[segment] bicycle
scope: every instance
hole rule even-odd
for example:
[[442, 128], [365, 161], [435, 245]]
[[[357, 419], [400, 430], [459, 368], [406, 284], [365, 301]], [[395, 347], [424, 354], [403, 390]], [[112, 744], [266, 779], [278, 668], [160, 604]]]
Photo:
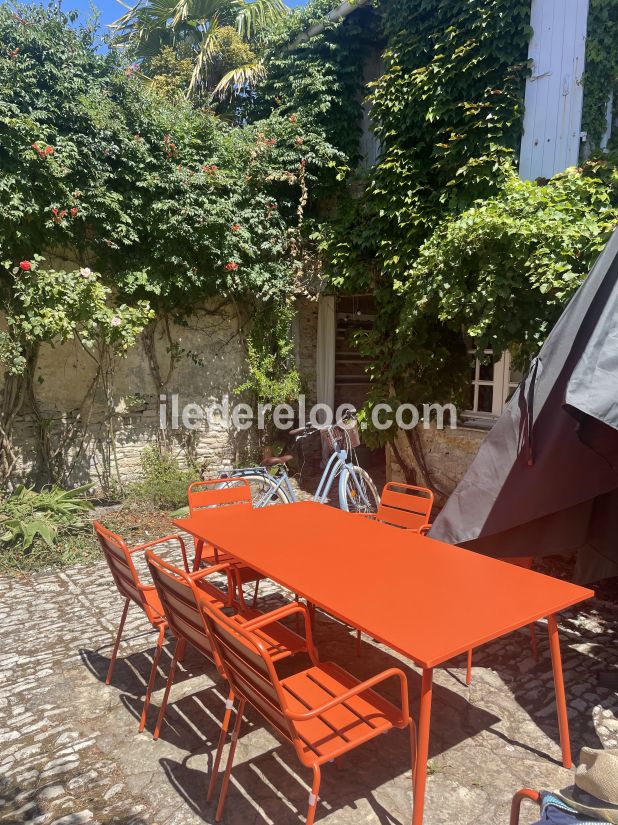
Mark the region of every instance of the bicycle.
[[[312, 500], [324, 504], [337, 478], [338, 478], [339, 507], [344, 511], [373, 513], [377, 511], [380, 500], [377, 490], [367, 471], [358, 465], [355, 450], [360, 443], [356, 426], [349, 427], [355, 411], [351, 410], [339, 424], [320, 426], [309, 425], [290, 431], [290, 435], [296, 436], [296, 442], [320, 432], [325, 432], [331, 452]], [[287, 504], [297, 502], [297, 497], [291, 484], [287, 469], [287, 462], [293, 458], [290, 454], [266, 459], [261, 466], [225, 471], [220, 474], [221, 478], [243, 477], [251, 486], [254, 507], [261, 507], [279, 503]]]

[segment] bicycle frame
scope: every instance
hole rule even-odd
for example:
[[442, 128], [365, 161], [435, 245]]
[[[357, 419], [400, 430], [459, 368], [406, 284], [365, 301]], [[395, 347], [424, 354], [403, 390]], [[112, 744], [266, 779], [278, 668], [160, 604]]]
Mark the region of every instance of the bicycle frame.
[[[370, 505], [355, 471], [355, 465], [348, 461], [347, 451], [343, 449], [334, 449], [324, 469], [317, 488], [312, 500], [319, 503], [326, 503], [336, 477], [339, 475], [339, 495], [340, 501], [345, 500], [345, 486], [346, 478], [342, 471], [347, 470], [351, 476], [362, 501], [366, 506]], [[232, 471], [234, 476], [253, 475], [257, 474], [269, 477], [275, 483], [273, 488], [266, 490], [262, 496], [254, 501], [254, 507], [262, 507], [267, 505], [283, 486], [291, 503], [298, 501], [286, 470], [282, 467], [277, 476], [271, 475], [266, 467], [260, 466], [251, 468], [244, 468]], [[224, 477], [231, 477], [232, 473], [226, 474]]]

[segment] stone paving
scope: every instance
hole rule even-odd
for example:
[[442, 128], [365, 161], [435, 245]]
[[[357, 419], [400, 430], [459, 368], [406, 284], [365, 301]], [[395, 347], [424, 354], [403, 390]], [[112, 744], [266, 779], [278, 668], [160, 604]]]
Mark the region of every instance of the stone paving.
[[[161, 740], [136, 732], [141, 700], [151, 663], [155, 636], [137, 607], [131, 608], [112, 686], [103, 682], [122, 604], [104, 564], [89, 567], [22, 578], [0, 577], [0, 823], [160, 825], [189, 825], [214, 822], [214, 808], [205, 798], [209, 767], [225, 696], [216, 672], [191, 652], [187, 656], [173, 692]], [[521, 631], [476, 651], [473, 685], [465, 687], [463, 659], [436, 671], [430, 768], [425, 824], [497, 825], [508, 822], [509, 799], [518, 787], [553, 788], [568, 784], [570, 773], [561, 768], [548, 645], [539, 625], [541, 660], [538, 664], [531, 658], [527, 633]], [[618, 700], [616, 694], [596, 684], [598, 675], [618, 668], [618, 605], [596, 601], [563, 615], [560, 622], [574, 754], [583, 745], [611, 747], [618, 745]], [[324, 773], [318, 821], [327, 825], [369, 824], [408, 825], [411, 814], [411, 781], [406, 735], [398, 731], [369, 744]], [[242, 729], [224, 820], [229, 825], [295, 825], [305, 820], [309, 776], [288, 746], [277, 741], [253, 713]], [[334, 659], [362, 678], [398, 662], [396, 655], [364, 638], [362, 657], [357, 658], [351, 630], [318, 613], [315, 638], [323, 660]], [[267, 609], [279, 603], [283, 595], [274, 587], [262, 587], [262, 607]], [[416, 670], [403, 661], [410, 678], [412, 706], [416, 710], [420, 680]], [[160, 676], [148, 724], [151, 730], [164, 683]], [[162, 672], [168, 671], [171, 644], [162, 659]], [[533, 822], [533, 809], [526, 810], [521, 825]]]

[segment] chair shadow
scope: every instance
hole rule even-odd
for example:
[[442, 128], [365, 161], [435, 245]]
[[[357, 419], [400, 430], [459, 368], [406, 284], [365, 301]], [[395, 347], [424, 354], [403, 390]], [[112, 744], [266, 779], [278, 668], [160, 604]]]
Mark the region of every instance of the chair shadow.
[[[207, 822], [214, 822], [214, 806], [206, 801], [207, 785], [228, 690], [212, 664], [190, 646], [177, 674], [160, 737], [187, 754], [181, 759], [160, 758], [159, 762], [170, 784], [193, 812]], [[233, 823], [274, 821], [279, 825], [291, 825], [305, 819], [309, 778], [287, 742], [234, 764], [227, 811]], [[356, 807], [359, 800], [366, 800], [381, 825], [399, 825], [399, 820], [382, 806], [373, 791], [410, 770], [407, 734], [397, 731], [363, 746], [351, 757], [345, 757], [342, 771], [333, 766], [326, 766], [321, 793], [321, 811]], [[430, 758], [434, 758], [484, 731], [541, 759], [560, 764], [556, 757], [497, 729], [500, 717], [468, 701], [468, 697], [434, 681]], [[408, 677], [411, 711], [417, 720], [421, 681], [418, 672], [392, 653], [364, 640], [357, 657], [353, 630], [317, 610], [315, 637], [322, 661], [334, 660], [362, 680], [390, 667], [401, 667]], [[551, 671], [548, 642], [538, 632], [541, 662], [522, 674], [516, 655], [506, 663], [494, 661], [504, 638], [474, 651], [474, 667], [493, 667], [537, 726], [558, 744], [559, 740], [556, 714], [544, 715], [525, 701], [529, 680]], [[112, 683], [121, 693], [122, 704], [137, 722], [140, 716], [154, 648], [151, 644], [148, 649], [118, 658]], [[153, 730], [174, 647], [166, 643], [146, 728]], [[110, 659], [95, 650], [80, 650], [83, 663], [99, 680], [104, 681]], [[599, 745], [593, 724], [572, 717], [573, 737], [579, 744]], [[252, 710], [240, 731], [242, 740], [270, 727]], [[563, 651], [589, 661], [591, 657], [574, 650], [568, 642], [581, 641], [581, 635], [570, 631], [568, 625], [561, 632]], [[442, 668], [461, 687], [462, 680], [456, 671], [465, 667], [465, 657], [459, 657]], [[527, 637], [521, 633], [507, 637], [524, 658], [529, 652]], [[307, 665], [296, 658], [279, 663], [282, 676]], [[380, 685], [380, 692], [397, 704], [398, 688], [394, 681]], [[207, 766], [193, 767], [192, 757], [207, 756]], [[194, 691], [188, 682], [195, 677], [207, 677], [208, 685], [198, 682]], [[184, 683], [183, 696], [175, 699], [178, 687]], [[606, 705], [611, 708], [616, 696], [612, 694]], [[548, 684], [553, 698], [552, 681]]]
[[[224, 819], [232, 825], [239, 823], [276, 823], [280, 825], [294, 825], [306, 819], [311, 774], [299, 762], [291, 745], [284, 742], [244, 761], [237, 759], [232, 771]], [[373, 795], [373, 790], [394, 777], [411, 770], [407, 732], [395, 731], [388, 736], [379, 738], [379, 743], [365, 745], [365, 749], [379, 751], [380, 759], [372, 758], [369, 763], [356, 753], [348, 757], [354, 768], [345, 763], [341, 770], [332, 764], [324, 767], [316, 822], [327, 813], [346, 808], [357, 810], [359, 800], [366, 799], [381, 825], [407, 825], [410, 813], [405, 811], [400, 819], [387, 811]], [[221, 775], [212, 802], [207, 801], [207, 789], [210, 775], [190, 765], [192, 754], [188, 754], [181, 762], [162, 757], [160, 764], [171, 785], [195, 814], [208, 824], [213, 822], [221, 784]], [[263, 725], [250, 711], [249, 719], [254, 731]], [[240, 742], [248, 735], [246, 719], [241, 732]], [[357, 770], [360, 765], [362, 778]]]

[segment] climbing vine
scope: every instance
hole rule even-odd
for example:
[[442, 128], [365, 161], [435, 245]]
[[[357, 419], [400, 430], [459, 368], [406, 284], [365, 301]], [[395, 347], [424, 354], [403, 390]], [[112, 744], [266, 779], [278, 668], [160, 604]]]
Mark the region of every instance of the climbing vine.
[[[547, 183], [522, 182], [516, 173], [517, 152], [521, 138], [530, 25], [530, 0], [426, 0], [413, 4], [400, 0], [381, 2], [386, 40], [384, 75], [374, 84], [372, 118], [383, 149], [361, 198], [341, 199], [339, 213], [321, 238], [333, 287], [342, 290], [374, 292], [378, 312], [373, 330], [358, 335], [357, 344], [371, 360], [372, 403], [381, 401], [421, 403], [454, 401], [463, 406], [472, 350], [493, 349], [495, 359], [508, 347], [523, 360], [537, 349], [617, 221], [616, 177], [611, 166], [600, 162]], [[377, 440], [391, 439], [392, 431], [374, 434]], [[595, 77], [594, 50], [589, 67]]]
[[594, 147], [598, 147], [607, 128], [607, 106], [610, 94], [614, 92], [614, 114], [616, 110], [616, 98], [618, 90], [618, 0], [590, 0], [586, 46], [586, 58], [585, 71], [583, 79], [584, 97], [582, 128], [587, 133], [589, 143]]
[[[0, 285], [10, 328], [0, 343], [0, 362], [4, 370], [2, 436], [6, 460], [0, 466], [0, 484], [16, 463], [10, 435], [17, 413], [27, 401], [39, 421], [40, 444], [49, 472], [57, 475], [59, 450], [50, 441], [48, 424], [38, 411], [36, 385], [32, 380], [40, 344], [84, 337], [84, 327], [95, 322], [101, 327], [91, 341], [106, 344], [99, 354], [83, 340], [95, 360], [100, 379], [88, 392], [103, 394], [111, 410], [114, 366], [106, 335], [125, 330], [124, 316], [135, 312], [137, 333], [149, 321], [149, 312], [183, 323], [210, 299], [226, 300], [251, 309], [253, 316], [273, 317], [299, 291], [312, 289], [311, 243], [312, 195], [322, 175], [344, 161], [344, 157], [302, 113], [287, 108], [268, 113], [241, 128], [141, 82], [136, 67], [123, 65], [121, 54], [97, 52], [93, 28], [75, 25], [74, 15], [64, 15], [59, 6], [0, 5], [0, 142], [3, 151], [0, 175]], [[49, 291], [27, 296], [21, 292], [35, 276]], [[66, 431], [72, 441], [88, 417], [88, 398], [77, 425]], [[62, 273], [43, 260], [53, 256], [69, 261]], [[122, 320], [118, 326], [102, 323], [103, 314]], [[160, 384], [155, 362], [148, 358], [155, 384]], [[142, 341], [152, 354], [152, 340], [148, 330]], [[93, 308], [91, 291], [96, 283], [98, 303]], [[79, 273], [96, 273], [93, 283]]]

